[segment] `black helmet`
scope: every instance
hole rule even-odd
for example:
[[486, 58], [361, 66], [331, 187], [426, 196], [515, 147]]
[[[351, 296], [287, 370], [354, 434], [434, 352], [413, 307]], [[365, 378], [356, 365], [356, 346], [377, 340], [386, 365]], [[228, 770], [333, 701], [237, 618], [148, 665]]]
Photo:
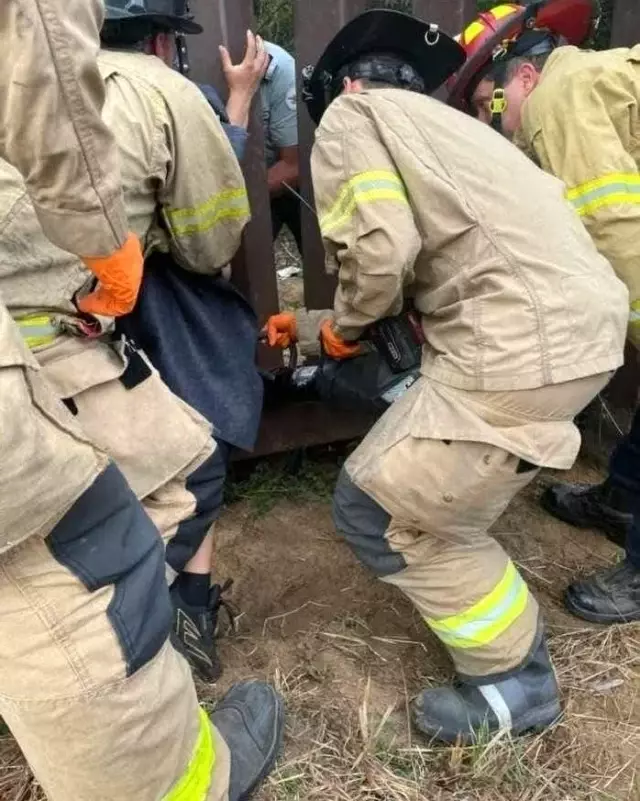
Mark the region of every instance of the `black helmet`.
[[452, 38], [440, 30], [437, 25], [426, 23], [410, 15], [387, 9], [376, 9], [361, 14], [342, 28], [328, 46], [315, 67], [304, 68], [303, 99], [314, 122], [318, 123], [327, 107], [338, 93], [342, 77], [349, 73], [349, 65], [357, 65], [357, 73], [349, 76], [387, 83], [427, 94], [433, 93], [462, 66], [466, 57], [463, 48]]
[[130, 20], [148, 21], [177, 32], [187, 34], [201, 34], [203, 30], [200, 25], [193, 21], [193, 16], [190, 12], [188, 0], [107, 0], [105, 4], [105, 22], [123, 22]]

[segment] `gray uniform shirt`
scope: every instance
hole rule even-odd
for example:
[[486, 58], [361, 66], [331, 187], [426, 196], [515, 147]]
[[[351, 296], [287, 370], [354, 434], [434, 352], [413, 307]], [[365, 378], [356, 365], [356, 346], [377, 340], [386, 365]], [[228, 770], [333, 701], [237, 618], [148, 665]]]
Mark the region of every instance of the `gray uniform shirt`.
[[261, 86], [266, 158], [268, 167], [273, 166], [279, 159], [279, 153], [282, 148], [298, 145], [297, 113], [296, 68], [294, 58], [281, 47], [271, 43], [265, 43], [267, 52], [273, 57]]

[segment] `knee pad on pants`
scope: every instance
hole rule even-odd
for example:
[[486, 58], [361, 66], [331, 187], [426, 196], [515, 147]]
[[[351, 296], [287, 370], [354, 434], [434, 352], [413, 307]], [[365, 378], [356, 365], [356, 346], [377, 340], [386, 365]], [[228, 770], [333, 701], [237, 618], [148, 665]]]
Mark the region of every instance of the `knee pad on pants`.
[[118, 638], [126, 664], [127, 675], [132, 675], [156, 655], [168, 638], [172, 623], [172, 608], [164, 576], [164, 549], [159, 534], [117, 467], [112, 464], [101, 474], [56, 527], [46, 541], [52, 556], [70, 571], [91, 593], [113, 584], [114, 595], [107, 612], [109, 620]]
[[386, 536], [391, 520], [390, 515], [369, 496], [355, 485], [344, 468], [337, 481], [333, 502], [333, 518], [338, 532], [345, 539], [361, 562], [381, 578], [400, 572], [407, 567], [404, 557], [391, 549]]

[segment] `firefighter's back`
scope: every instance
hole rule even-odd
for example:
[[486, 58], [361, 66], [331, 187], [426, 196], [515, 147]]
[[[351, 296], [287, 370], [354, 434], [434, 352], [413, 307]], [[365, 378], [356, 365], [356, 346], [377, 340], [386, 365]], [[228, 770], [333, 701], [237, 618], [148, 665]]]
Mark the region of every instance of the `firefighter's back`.
[[382, 89], [339, 99], [323, 120], [323, 128], [330, 126], [332, 113], [350, 114], [385, 145], [405, 186], [423, 245], [416, 263], [414, 292], [418, 308], [425, 314], [425, 329], [430, 346], [424, 369], [433, 376], [461, 388], [494, 390], [531, 388], [562, 382], [615, 369], [620, 363], [627, 323], [628, 293], [606, 260], [599, 255], [580, 220], [565, 199], [563, 183], [540, 170], [504, 138], [489, 128], [433, 99], [402, 90]]

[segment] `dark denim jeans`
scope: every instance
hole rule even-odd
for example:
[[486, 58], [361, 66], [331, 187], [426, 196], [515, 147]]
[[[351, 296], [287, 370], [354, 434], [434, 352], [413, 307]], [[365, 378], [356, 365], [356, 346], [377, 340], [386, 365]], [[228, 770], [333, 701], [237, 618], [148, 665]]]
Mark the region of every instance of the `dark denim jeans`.
[[627, 541], [627, 558], [640, 570], [640, 407], [636, 413], [632, 427], [629, 433], [621, 442], [611, 457], [610, 466], [610, 480], [617, 486], [624, 489], [631, 494], [633, 501], [634, 522]]

